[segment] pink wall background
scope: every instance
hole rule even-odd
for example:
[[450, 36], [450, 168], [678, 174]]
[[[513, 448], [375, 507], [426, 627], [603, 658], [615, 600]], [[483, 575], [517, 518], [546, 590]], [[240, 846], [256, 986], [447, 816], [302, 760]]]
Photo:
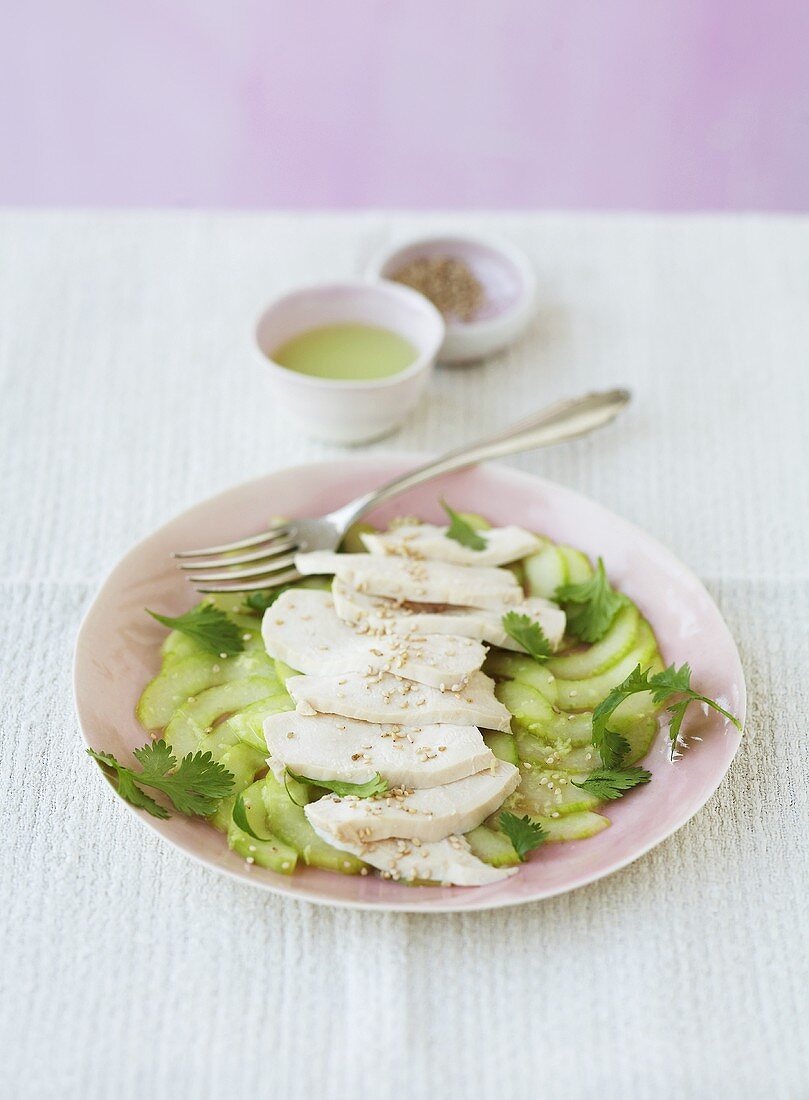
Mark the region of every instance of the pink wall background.
[[547, 207], [806, 210], [809, 206], [809, 0], [325, 0], [0, 0], [0, 202], [17, 204], [202, 205], [241, 207]]

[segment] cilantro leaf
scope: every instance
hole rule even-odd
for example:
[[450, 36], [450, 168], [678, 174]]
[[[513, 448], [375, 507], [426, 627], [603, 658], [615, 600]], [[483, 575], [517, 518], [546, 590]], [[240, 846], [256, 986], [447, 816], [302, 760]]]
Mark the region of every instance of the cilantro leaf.
[[487, 545], [486, 540], [465, 520], [446, 503], [443, 499], [441, 503], [450, 520], [450, 524], [446, 532], [445, 536], [472, 550], [480, 551], [485, 549]]
[[240, 829], [254, 839], [261, 841], [267, 841], [271, 839], [270, 837], [264, 837], [260, 836], [253, 830], [248, 819], [242, 791], [237, 797], [234, 804], [232, 812], [232, 820]]
[[179, 764], [164, 740], [148, 743], [133, 753], [143, 770], [138, 772], [120, 763], [113, 755], [88, 749], [87, 753], [100, 764], [106, 774], [113, 773], [116, 789], [125, 800], [164, 820], [170, 816], [169, 812], [141, 789], [145, 786], [158, 790], [167, 796], [177, 810], [186, 815], [208, 816], [215, 810], [220, 799], [231, 793], [235, 777], [219, 763], [213, 760], [210, 753], [187, 754]]
[[544, 661], [552, 655], [552, 650], [549, 642], [539, 622], [532, 620], [527, 614], [520, 614], [514, 611], [508, 611], [502, 618], [502, 624], [506, 634], [520, 644], [532, 658], [538, 661]]
[[676, 747], [685, 713], [690, 702], [697, 701], [706, 704], [734, 724], [740, 732], [743, 728], [738, 719], [713, 700], [691, 689], [691, 670], [687, 663], [678, 668], [673, 664], [667, 668], [654, 674], [638, 665], [623, 682], [615, 686], [594, 710], [592, 722], [593, 728], [593, 743], [600, 753], [602, 761], [607, 768], [619, 767], [629, 750], [629, 745], [621, 736], [608, 728], [608, 722], [613, 713], [624, 700], [635, 694], [646, 691], [651, 692], [654, 703], [659, 707], [679, 696], [683, 696], [668, 709], [672, 716], [669, 729], [672, 757]]
[[350, 796], [361, 798], [368, 798], [385, 793], [388, 789], [387, 781], [377, 772], [372, 779], [363, 784], [354, 784], [337, 780], [331, 780], [313, 779], [297, 774], [290, 769], [286, 769], [288, 775], [293, 779], [301, 783], [313, 785], [329, 790], [341, 797]]
[[581, 782], [571, 780], [574, 785], [600, 798], [611, 800], [621, 797], [624, 792], [642, 784], [648, 783], [651, 779], [651, 773], [639, 767], [629, 767], [612, 769], [608, 768], [595, 769]]
[[565, 605], [568, 631], [583, 641], [592, 643], [601, 639], [607, 632], [619, 610], [630, 602], [626, 596], [612, 588], [607, 578], [602, 558], [598, 557], [596, 570], [590, 579], [576, 584], [566, 584], [558, 587], [554, 597], [557, 602]]
[[147, 613], [168, 628], [179, 631], [194, 639], [208, 651], [216, 655], [232, 656], [242, 652], [244, 647], [240, 629], [224, 612], [212, 605], [203, 603], [184, 614], [175, 618], [164, 616], [147, 609]]
[[539, 824], [527, 816], [519, 817], [512, 813], [505, 811], [500, 813], [498, 820], [500, 829], [508, 836], [521, 862], [525, 861], [527, 854], [541, 846], [547, 840], [547, 833]]
[[293, 585], [281, 585], [276, 588], [254, 592], [247, 596], [246, 603], [252, 610], [262, 613], [272, 606], [277, 599]]

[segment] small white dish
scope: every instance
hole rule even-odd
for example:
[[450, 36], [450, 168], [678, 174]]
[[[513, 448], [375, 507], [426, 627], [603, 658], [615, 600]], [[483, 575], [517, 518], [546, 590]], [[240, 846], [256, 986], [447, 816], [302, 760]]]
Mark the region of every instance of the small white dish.
[[447, 256], [461, 260], [468, 266], [484, 288], [485, 303], [474, 321], [464, 322], [445, 319], [446, 333], [438, 358], [445, 363], [472, 361], [500, 351], [518, 338], [528, 326], [535, 312], [536, 276], [528, 257], [520, 250], [506, 241], [482, 236], [445, 236], [424, 238], [389, 247], [375, 256], [365, 271], [369, 277], [389, 281], [405, 265], [416, 259], [424, 257]]
[[[292, 291], [269, 305], [257, 321], [256, 336], [264, 378], [276, 397], [305, 430], [319, 438], [342, 444], [364, 443], [386, 435], [397, 427], [419, 400], [429, 380], [446, 330], [441, 314], [427, 299], [409, 288], [387, 281], [359, 281], [315, 285]], [[274, 352], [293, 337], [317, 327], [342, 323], [373, 325], [393, 331], [408, 340], [417, 349], [417, 357], [409, 367], [388, 377], [367, 381], [320, 379], [288, 369], [273, 361]]]

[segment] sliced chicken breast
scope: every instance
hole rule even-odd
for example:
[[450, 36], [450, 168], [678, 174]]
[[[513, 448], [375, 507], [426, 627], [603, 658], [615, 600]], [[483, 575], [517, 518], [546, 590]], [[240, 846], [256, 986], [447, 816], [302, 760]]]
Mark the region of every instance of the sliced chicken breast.
[[415, 683], [389, 674], [338, 676], [295, 676], [287, 679], [286, 686], [300, 714], [335, 714], [364, 721], [414, 726], [434, 724], [469, 725], [504, 731], [510, 730], [510, 712], [494, 696], [494, 682], [481, 672], [474, 672], [461, 690], [456, 692]]
[[500, 881], [516, 873], [518, 868], [495, 868], [477, 858], [471, 851], [468, 843], [463, 836], [453, 835], [436, 842], [417, 844], [400, 839], [391, 839], [370, 843], [335, 842], [332, 836], [313, 825], [314, 830], [329, 844], [357, 856], [370, 865], [380, 870], [385, 878], [405, 882], [423, 881], [445, 885], [480, 886]]
[[406, 558], [365, 554], [340, 554], [324, 551], [297, 554], [294, 564], [301, 574], [333, 574], [359, 591], [400, 600], [494, 608], [516, 605], [524, 600], [523, 591], [513, 573], [505, 569], [456, 565], [443, 562], [410, 560]]
[[418, 604], [403, 605], [385, 597], [367, 595], [354, 589], [339, 578], [335, 578], [332, 589], [335, 610], [339, 618], [357, 627], [367, 626], [369, 630], [406, 635], [412, 633], [428, 635], [439, 634], [460, 635], [519, 652], [524, 652], [523, 648], [505, 632], [502, 623], [502, 616], [509, 611], [524, 614], [539, 623], [553, 648], [557, 647], [564, 634], [566, 619], [564, 611], [551, 602], [538, 597], [526, 597], [521, 604], [502, 607], [498, 610], [447, 606], [443, 609], [419, 610]]
[[426, 636], [417, 634], [377, 636], [367, 629], [364, 635], [339, 618], [330, 592], [298, 589], [284, 592], [265, 613], [262, 624], [262, 636], [268, 653], [303, 673], [326, 674], [392, 672], [414, 681], [436, 687], [443, 683], [459, 689], [482, 664], [487, 650], [478, 641], [452, 635]]
[[506, 762], [497, 759], [493, 767], [452, 783], [427, 789], [393, 788], [385, 794], [367, 798], [327, 796], [305, 806], [305, 814], [312, 825], [324, 836], [341, 841], [368, 843], [393, 837], [431, 842], [441, 840], [455, 833], [464, 833], [474, 828], [498, 808], [519, 783], [519, 769]]
[[454, 782], [492, 766], [495, 760], [476, 726], [428, 725], [416, 728], [368, 723], [333, 715], [307, 716], [291, 712], [269, 716], [265, 721], [264, 730], [268, 751], [274, 763], [279, 762], [296, 774], [314, 780], [336, 780], [359, 784], [369, 782], [378, 772], [392, 787], [425, 788]]
[[389, 532], [379, 533], [362, 533], [361, 538], [370, 553], [376, 555], [390, 554], [421, 560], [427, 560], [474, 566], [498, 566], [513, 562], [540, 549], [543, 543], [539, 537], [517, 526], [509, 526], [477, 532], [486, 544], [484, 549], [475, 550], [447, 537], [448, 527], [428, 524], [410, 524], [399, 526]]

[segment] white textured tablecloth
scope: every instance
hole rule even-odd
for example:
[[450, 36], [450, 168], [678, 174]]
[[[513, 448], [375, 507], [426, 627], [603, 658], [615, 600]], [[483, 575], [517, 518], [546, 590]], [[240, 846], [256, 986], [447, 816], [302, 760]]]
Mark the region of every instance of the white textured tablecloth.
[[[0, 383], [3, 657], [0, 901], [0, 1093], [11, 1098], [97, 1098], [342, 1097], [535, 1100], [808, 1097], [806, 777], [809, 553], [809, 220], [793, 218], [508, 215], [469, 217], [48, 213], [0, 213]], [[292, 463], [345, 452], [301, 438], [261, 389], [250, 327], [263, 302], [292, 283], [351, 275], [391, 234], [451, 226], [501, 231], [528, 249], [538, 269], [541, 306], [531, 332], [518, 347], [480, 367], [440, 371], [429, 400], [383, 448], [438, 449], [459, 443], [555, 398], [596, 386], [629, 384], [637, 399], [619, 429], [513, 462], [589, 494], [658, 536], [705, 579], [739, 641], [750, 689], [748, 735], [725, 783], [694, 821], [632, 867], [568, 896], [501, 912], [429, 917], [336, 911], [268, 896], [200, 868], [123, 812], [84, 755], [73, 712], [69, 670], [76, 625], [101, 578], [128, 546], [179, 509], [232, 483]]]

